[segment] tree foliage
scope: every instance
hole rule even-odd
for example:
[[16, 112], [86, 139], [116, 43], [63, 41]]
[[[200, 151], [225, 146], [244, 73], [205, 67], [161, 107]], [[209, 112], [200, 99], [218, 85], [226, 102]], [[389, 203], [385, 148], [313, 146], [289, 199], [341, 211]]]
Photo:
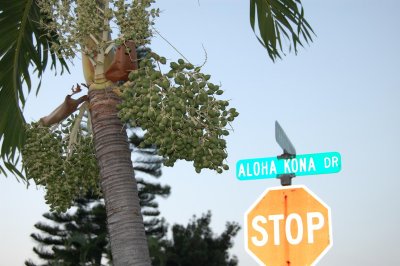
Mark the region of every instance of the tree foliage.
[[167, 226], [163, 218], [159, 218], [160, 213], [158, 209], [159, 204], [155, 201], [156, 197], [161, 197], [165, 198], [169, 196], [171, 188], [167, 185], [163, 185], [150, 181], [149, 178], [159, 178], [162, 174], [161, 170], [163, 159], [157, 155], [157, 148], [153, 145], [146, 145], [141, 147], [140, 145], [143, 141], [143, 133], [141, 128], [130, 128], [130, 143], [134, 158], [133, 162], [135, 173], [135, 177], [138, 184], [138, 192], [142, 214], [144, 218], [144, 224], [147, 237], [158, 240], [164, 237], [167, 229]]
[[172, 240], [167, 240], [159, 244], [162, 248], [157, 258], [153, 259], [153, 265], [174, 266], [219, 266], [223, 265], [228, 266], [235, 266], [239, 263], [235, 256], [231, 257], [228, 251], [233, 245], [233, 240], [240, 228], [238, 224], [228, 222], [224, 231], [219, 235], [215, 235], [210, 227], [211, 219], [211, 211], [199, 218], [194, 217], [186, 226], [176, 224], [172, 228]]
[[[34, 253], [41, 259], [47, 262], [44, 265], [87, 265], [88, 262], [91, 265], [100, 265], [103, 258], [110, 258], [108, 244], [109, 242], [107, 234], [106, 221], [106, 214], [104, 204], [100, 202], [95, 198], [88, 196], [88, 197], [76, 200], [74, 204], [76, 211], [69, 213], [57, 213], [55, 212], [42, 214], [42, 216], [53, 223], [47, 223], [39, 222], [35, 224], [35, 228], [43, 233], [32, 233], [31, 236], [39, 245], [33, 248]], [[27, 261], [24, 265], [36, 265], [31, 261]]]
[[122, 119], [133, 126], [140, 126], [147, 130], [144, 141], [148, 144], [153, 143], [159, 147], [159, 154], [165, 158], [164, 166], [173, 166], [177, 159], [183, 159], [187, 161], [192, 161], [196, 171], [199, 172], [204, 168], [215, 170], [220, 174], [224, 170], [228, 170], [228, 165], [223, 162], [227, 157], [225, 136], [229, 135], [230, 124], [238, 114], [235, 108], [228, 109], [229, 101], [216, 99], [219, 95], [223, 94], [223, 89], [209, 81], [211, 76], [203, 74], [200, 67], [196, 67], [182, 59], [170, 63], [171, 69], [165, 74], [153, 66], [166, 64], [166, 58], [151, 52], [140, 62], [138, 70], [130, 73], [130, 82], [126, 82], [122, 87], [122, 97], [123, 101], [120, 105], [120, 115]]
[[[25, 104], [26, 98], [32, 87], [31, 80], [30, 65], [40, 79], [50, 61], [53, 69], [59, 61], [62, 74], [64, 69], [68, 69], [66, 60], [72, 51], [82, 51], [89, 56], [93, 56], [91, 51], [77, 45], [86, 43], [88, 48], [93, 48], [93, 39], [97, 38], [95, 34], [90, 37], [81, 35], [89, 32], [93, 25], [100, 23], [99, 18], [114, 16], [116, 25], [121, 29], [122, 37], [119, 42], [129, 39], [135, 39], [138, 43], [146, 41], [151, 34], [148, 30], [152, 22], [151, 17], [158, 15], [158, 10], [153, 10], [149, 13], [137, 4], [144, 1], [132, 1], [126, 9], [122, 4], [123, 0], [112, 0], [115, 4], [114, 13], [103, 14], [96, 8], [83, 12], [77, 21], [73, 13], [65, 14], [66, 4], [70, 7], [87, 9], [97, 1], [88, 1], [88, 5], [74, 6], [74, 2], [53, 0], [49, 1], [40, 1], [40, 6], [36, 0], [5, 0], [0, 3], [0, 35], [4, 37], [0, 41], [0, 104], [0, 155], [3, 162], [0, 166], [0, 172], [5, 174], [7, 169], [23, 178], [24, 176], [17, 167], [18, 154], [25, 141], [25, 120], [21, 111]], [[290, 43], [289, 50], [294, 49], [295, 53], [300, 45], [311, 42], [313, 30], [304, 17], [304, 10], [300, 0], [250, 0], [250, 23], [260, 42], [267, 50], [269, 56], [274, 61], [284, 53], [283, 39], [287, 39]], [[65, 8], [63, 12], [49, 12], [49, 7], [52, 3]], [[134, 20], [141, 17], [146, 25]], [[98, 42], [102, 48], [106, 48], [104, 42]], [[73, 34], [67, 33], [63, 30], [73, 30]], [[78, 27], [69, 27], [69, 22]], [[85, 26], [83, 31], [75, 30]], [[22, 88], [25, 84], [27, 91]], [[146, 1], [147, 6], [151, 1]], [[86, 42], [90, 39], [91, 44]]]
[[[43, 216], [48, 222], [37, 222], [34, 227], [42, 233], [32, 233], [31, 236], [39, 245], [33, 248], [34, 253], [41, 259], [46, 262], [44, 265], [101, 265], [102, 261], [111, 261], [112, 257], [110, 252], [106, 221], [106, 211], [103, 199], [96, 194], [88, 193], [83, 197], [79, 198], [74, 201], [72, 209], [67, 213], [52, 212], [43, 214]], [[139, 129], [130, 129], [131, 135], [130, 141], [132, 150], [135, 157], [135, 171], [138, 181], [138, 190], [142, 214], [144, 218], [144, 224], [146, 233], [149, 239], [157, 242], [165, 236], [167, 230], [167, 226], [163, 218], [159, 217], [158, 203], [155, 201], [156, 197], [169, 197], [171, 187], [148, 181], [149, 178], [157, 178], [161, 176], [161, 158], [156, 155], [155, 147], [149, 146], [142, 148], [137, 148], [143, 139]], [[36, 264], [30, 260], [25, 262], [26, 265], [31, 266]]]
[[[72, 214], [47, 213], [42, 216], [56, 224], [52, 225], [40, 222], [34, 225], [42, 234], [34, 233], [30, 235], [40, 245], [32, 249], [44, 263], [40, 266], [61, 265], [65, 266], [86, 265], [112, 265], [112, 259], [106, 227], [106, 214], [103, 202], [88, 198], [76, 200], [77, 210]], [[219, 235], [214, 234], [210, 227], [211, 219], [211, 211], [199, 218], [194, 217], [186, 226], [175, 224], [172, 228], [172, 239], [166, 238], [166, 227], [163, 219], [158, 220], [157, 226], [162, 229], [157, 232], [153, 230], [154, 226], [145, 226], [148, 240], [152, 265], [157, 266], [235, 266], [239, 264], [236, 256], [229, 255], [229, 250], [233, 245], [233, 239], [237, 234], [240, 228], [238, 224], [228, 222], [224, 231]], [[27, 260], [24, 265], [31, 266], [38, 266], [31, 260]]]
[[[22, 113], [27, 95], [32, 89], [30, 67], [32, 66], [35, 71], [38, 78], [41, 78], [50, 60], [51, 64], [51, 68], [55, 69], [58, 61], [61, 64], [61, 74], [64, 69], [68, 70], [66, 61], [62, 58], [57, 57], [55, 52], [49, 49], [51, 43], [58, 43], [58, 36], [54, 33], [45, 34], [44, 30], [38, 26], [37, 22], [41, 17], [40, 10], [35, 0], [5, 0], [0, 2], [0, 36], [3, 36], [0, 40], [0, 139], [1, 147], [0, 154], [5, 166], [8, 170], [21, 176], [21, 174], [15, 166], [18, 161], [17, 151], [21, 148], [25, 140], [24, 129], [25, 120]], [[4, 168], [0, 165], [0, 172], [6, 173]], [[27, 90], [24, 90], [24, 85]]]
[[257, 38], [261, 44], [267, 49], [268, 54], [272, 61], [274, 61], [285, 53], [285, 49], [282, 43], [286, 39], [289, 43], [289, 51], [293, 50], [297, 55], [298, 46], [303, 46], [304, 42], [308, 43], [313, 41], [312, 36], [314, 33], [310, 25], [304, 17], [304, 11], [301, 0], [250, 0], [250, 23], [253, 30], [256, 34], [258, 32]]
[[86, 195], [89, 191], [96, 195], [100, 195], [99, 169], [95, 155], [92, 135], [89, 127], [87, 123], [87, 115], [84, 124], [82, 121], [86, 108], [82, 108], [79, 115], [73, 115], [56, 127], [51, 128], [35, 123], [27, 124], [26, 135], [27, 142], [22, 149], [22, 163], [29, 175], [28, 180], [33, 179], [36, 185], [40, 185], [44, 186], [46, 190], [45, 199], [51, 210], [66, 211], [71, 205], [74, 199], [80, 198]]
[[[152, 264], [156, 266], [188, 266], [219, 265], [234, 266], [238, 264], [237, 257], [231, 257], [228, 252], [233, 245], [233, 240], [239, 229], [238, 223], [227, 223], [226, 228], [220, 235], [215, 235], [210, 227], [211, 219], [211, 211], [199, 218], [194, 217], [186, 226], [175, 224], [172, 228], [172, 240], [166, 237], [167, 227], [165, 220], [159, 216], [158, 204], [155, 200], [157, 196], [166, 197], [170, 195], [170, 187], [151, 182], [145, 176], [156, 178], [161, 177], [161, 167], [162, 159], [158, 156], [154, 145], [140, 145], [143, 141], [143, 134], [139, 128], [131, 128], [130, 144], [133, 152], [137, 177], [140, 202], [146, 233], [148, 240]], [[49, 212], [42, 216], [52, 223], [37, 222], [34, 227], [42, 233], [32, 233], [31, 236], [39, 245], [32, 249], [43, 262], [42, 266], [53, 265], [100, 265], [109, 264], [112, 260], [106, 226], [106, 211], [102, 199], [88, 193], [86, 197], [75, 200], [72, 211], [65, 213]], [[32, 260], [27, 260], [24, 265], [31, 266], [37, 266]]]

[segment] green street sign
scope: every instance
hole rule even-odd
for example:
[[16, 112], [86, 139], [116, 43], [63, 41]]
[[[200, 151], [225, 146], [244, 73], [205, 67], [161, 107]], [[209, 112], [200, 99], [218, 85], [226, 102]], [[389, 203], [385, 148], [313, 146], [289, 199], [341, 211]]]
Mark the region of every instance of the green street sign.
[[312, 175], [338, 173], [341, 169], [341, 155], [337, 152], [327, 152], [324, 153], [296, 155], [294, 158], [280, 159], [276, 157], [260, 158], [239, 160], [236, 164], [236, 177], [240, 180], [250, 180], [272, 178], [276, 178], [281, 175], [290, 174], [297, 176]]

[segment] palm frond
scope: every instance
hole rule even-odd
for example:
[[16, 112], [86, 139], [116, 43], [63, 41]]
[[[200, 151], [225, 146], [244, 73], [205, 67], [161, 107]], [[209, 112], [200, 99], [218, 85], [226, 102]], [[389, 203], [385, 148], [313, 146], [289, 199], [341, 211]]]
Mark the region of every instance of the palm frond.
[[304, 41], [307, 44], [313, 41], [314, 32], [310, 25], [304, 17], [304, 11], [301, 0], [250, 0], [250, 24], [259, 41], [267, 50], [269, 56], [273, 61], [285, 55], [285, 49], [281, 42], [285, 39], [289, 41], [288, 51], [294, 50], [297, 55], [298, 50], [298, 46], [303, 46]]
[[[0, 153], [1, 158], [6, 169], [13, 173], [23, 177], [16, 167], [19, 158], [16, 153], [22, 146], [25, 140], [24, 131], [25, 120], [22, 111], [25, 104], [26, 94], [31, 91], [31, 79], [29, 68], [33, 67], [38, 78], [41, 78], [50, 58], [51, 60], [51, 68], [55, 69], [58, 61], [61, 66], [61, 74], [65, 68], [68, 72], [68, 66], [63, 58], [58, 58], [55, 53], [50, 51], [51, 42], [57, 42], [57, 35], [45, 32], [40, 28], [38, 23], [41, 15], [40, 10], [35, 0], [2, 0], [0, 4], [0, 47], [0, 139], [1, 146]], [[6, 174], [3, 167], [0, 166], [0, 172]], [[25, 85], [28, 91], [24, 93], [24, 85]]]

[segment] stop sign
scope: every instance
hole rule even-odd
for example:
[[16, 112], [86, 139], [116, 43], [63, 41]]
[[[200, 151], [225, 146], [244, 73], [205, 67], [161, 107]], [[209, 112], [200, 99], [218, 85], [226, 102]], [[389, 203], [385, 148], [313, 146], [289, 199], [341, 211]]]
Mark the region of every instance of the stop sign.
[[245, 238], [246, 250], [260, 265], [275, 266], [294, 266], [315, 265], [318, 260], [325, 254], [332, 245], [330, 208], [308, 189], [304, 186], [287, 186], [267, 189], [254, 203], [248, 210], [245, 215]]

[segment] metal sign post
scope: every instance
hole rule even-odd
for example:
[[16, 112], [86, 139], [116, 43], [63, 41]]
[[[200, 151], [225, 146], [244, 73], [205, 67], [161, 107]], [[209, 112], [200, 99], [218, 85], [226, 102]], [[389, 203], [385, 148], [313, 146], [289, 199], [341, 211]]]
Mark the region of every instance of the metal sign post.
[[[287, 136], [283, 129], [278, 122], [279, 121], [275, 121], [275, 138], [280, 147], [283, 149], [283, 154], [276, 157], [279, 159], [292, 159], [296, 157], [296, 151], [293, 145]], [[290, 174], [284, 174], [278, 175], [277, 179], [280, 179], [282, 187], [283, 186], [288, 186], [292, 184], [292, 180], [296, 175], [292, 173]]]

